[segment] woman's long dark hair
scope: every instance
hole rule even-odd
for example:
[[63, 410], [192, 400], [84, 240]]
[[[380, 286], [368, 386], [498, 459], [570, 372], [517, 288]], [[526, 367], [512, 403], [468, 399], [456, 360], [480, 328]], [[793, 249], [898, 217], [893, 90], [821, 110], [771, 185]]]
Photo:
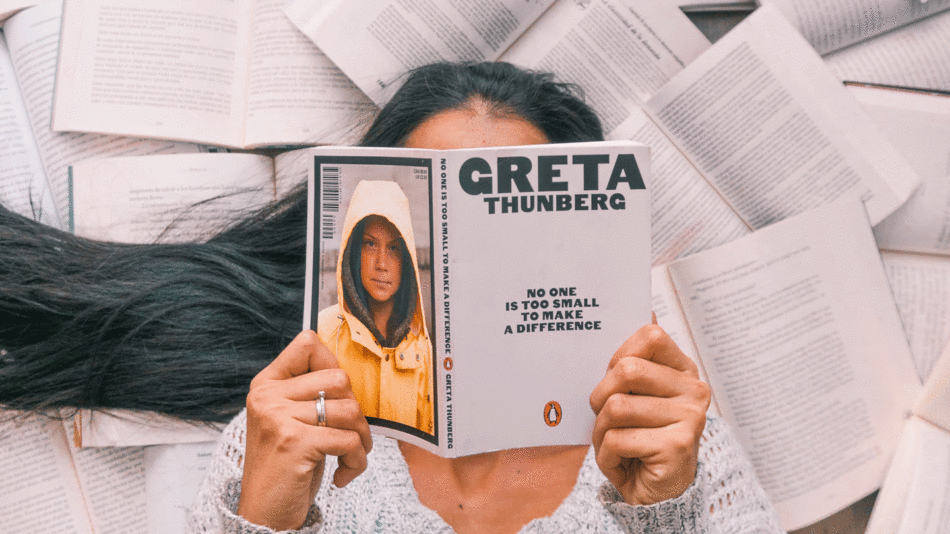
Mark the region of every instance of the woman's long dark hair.
[[[306, 191], [303, 183], [287, 196], [201, 243], [136, 245], [96, 242], [48, 227], [0, 207], [0, 406], [50, 414], [61, 408], [116, 408], [151, 410], [197, 421], [225, 422], [243, 408], [250, 380], [284, 348], [301, 329], [306, 244]], [[553, 82], [551, 74], [526, 71], [505, 63], [433, 64], [411, 71], [399, 91], [379, 113], [360, 143], [365, 146], [399, 146], [420, 123], [445, 110], [463, 108], [477, 99], [489, 104], [495, 113], [523, 118], [538, 127], [551, 142], [591, 141], [603, 139], [600, 121], [572, 86]]]

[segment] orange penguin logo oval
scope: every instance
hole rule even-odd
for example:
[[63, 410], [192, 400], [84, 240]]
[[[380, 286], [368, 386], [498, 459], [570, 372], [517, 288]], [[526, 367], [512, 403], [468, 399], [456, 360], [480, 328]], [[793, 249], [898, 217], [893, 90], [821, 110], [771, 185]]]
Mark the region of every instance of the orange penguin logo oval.
[[545, 405], [544, 412], [544, 419], [546, 424], [550, 427], [555, 427], [561, 422], [562, 414], [562, 409], [560, 405], [557, 401], [550, 401]]

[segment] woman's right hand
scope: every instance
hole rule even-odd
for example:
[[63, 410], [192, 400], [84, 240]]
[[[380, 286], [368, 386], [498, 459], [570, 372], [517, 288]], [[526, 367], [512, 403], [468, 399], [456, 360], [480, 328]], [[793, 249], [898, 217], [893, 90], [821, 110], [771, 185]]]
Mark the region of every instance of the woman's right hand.
[[[334, 474], [334, 485], [344, 486], [365, 470], [372, 442], [367, 422], [352, 392], [347, 374], [338, 367], [336, 358], [313, 331], [304, 331], [295, 338], [279, 356], [253, 379], [247, 399], [247, 431], [244, 468], [238, 514], [251, 522], [277, 530], [296, 529], [303, 524], [321, 482], [326, 455], [339, 456], [339, 466]], [[325, 392], [326, 427], [318, 427], [316, 401], [321, 390]]]

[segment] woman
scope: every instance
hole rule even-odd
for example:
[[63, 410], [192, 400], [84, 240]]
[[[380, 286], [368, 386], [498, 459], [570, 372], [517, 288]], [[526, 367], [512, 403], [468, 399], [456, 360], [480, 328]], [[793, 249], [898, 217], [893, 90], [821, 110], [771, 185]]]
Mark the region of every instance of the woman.
[[[286, 529], [334, 532], [577, 532], [703, 532], [780, 531], [774, 511], [722, 420], [705, 418], [710, 392], [698, 379], [696, 367], [655, 324], [636, 331], [610, 359], [605, 376], [589, 397], [597, 417], [590, 447], [543, 447], [507, 450], [452, 459], [441, 458], [416, 447], [384, 438], [372, 439], [347, 376], [332, 353], [313, 332], [302, 332], [251, 384], [246, 410], [229, 425], [192, 512], [193, 531], [267, 532]], [[548, 76], [523, 72], [504, 64], [427, 66], [414, 72], [384, 109], [366, 135], [366, 144], [442, 149], [600, 139], [599, 124], [591, 111], [565, 87], [551, 82]], [[326, 426], [320, 426], [314, 404], [319, 392], [325, 393]]]
[[[372, 438], [348, 376], [315, 332], [300, 333], [305, 241], [305, 193], [301, 188], [281, 202], [200, 244], [157, 246], [127, 246], [80, 240], [0, 210], [0, 348], [0, 404], [31, 410], [71, 406], [151, 409], [193, 419], [220, 420], [232, 417], [193, 510], [193, 531], [262, 532], [290, 528], [344, 532], [490, 531], [495, 532], [703, 532], [780, 531], [775, 514], [731, 433], [719, 418], [704, 418], [710, 392], [698, 379], [695, 366], [657, 325], [635, 332], [613, 355], [577, 355], [608, 363], [604, 378], [589, 396], [596, 418], [591, 447], [537, 447], [446, 459], [389, 439]], [[363, 140], [365, 145], [446, 148], [598, 140], [603, 137], [597, 116], [567, 87], [551, 82], [550, 76], [525, 72], [504, 63], [468, 65], [438, 64], [415, 70], [375, 120]], [[326, 424], [321, 426], [314, 404], [323, 390]]]
[[432, 434], [433, 416], [431, 346], [423, 315], [423, 305], [418, 278], [414, 236], [406, 197], [395, 182], [360, 181], [354, 191], [343, 223], [341, 249], [336, 270], [338, 303], [321, 311], [318, 320], [319, 339], [334, 353], [340, 366], [348, 375], [352, 389], [365, 417], [380, 418], [411, 426]]

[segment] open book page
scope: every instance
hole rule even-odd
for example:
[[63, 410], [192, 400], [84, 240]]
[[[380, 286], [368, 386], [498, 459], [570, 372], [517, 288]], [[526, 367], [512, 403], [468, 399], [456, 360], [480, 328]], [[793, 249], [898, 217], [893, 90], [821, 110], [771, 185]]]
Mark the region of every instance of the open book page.
[[23, 9], [29, 7], [34, 6], [42, 2], [44, 0], [0, 0], [0, 26], [9, 17]]
[[68, 217], [69, 203], [68, 166], [87, 158], [140, 154], [176, 152], [197, 152], [197, 145], [111, 136], [53, 132], [50, 127], [53, 90], [59, 45], [61, 7], [58, 2], [52, 1], [27, 9], [10, 18], [4, 25], [4, 29], [21, 92], [23, 96], [38, 149], [57, 210], [65, 222]]
[[584, 89], [584, 98], [598, 114], [609, 137], [615, 139], [630, 139], [612, 132], [628, 117], [631, 109], [637, 108], [671, 78], [711, 45], [709, 41], [673, 3], [642, 0], [559, 0], [499, 58], [521, 66], [555, 73], [560, 81], [575, 83]]
[[[684, 354], [696, 364], [701, 380], [708, 384], [709, 381], [696, 350], [696, 347], [682, 311], [678, 302], [676, 293], [666, 264], [651, 268], [651, 278], [652, 292], [651, 307], [658, 324], [667, 332]], [[719, 414], [714, 398], [710, 404], [708, 413]]]
[[913, 406], [914, 416], [909, 419], [902, 433], [899, 445], [887, 474], [871, 518], [867, 534], [942, 534], [950, 523], [950, 343], [945, 349]]
[[811, 48], [776, 10], [765, 6], [756, 10], [677, 76], [646, 103], [646, 110], [752, 228], [759, 228], [844, 196], [864, 199], [873, 225], [902, 205], [920, 182], [913, 168], [878, 129]]
[[277, 154], [274, 159], [276, 192], [275, 197], [277, 199], [283, 198], [287, 193], [296, 187], [301, 186], [306, 187], [308, 173], [308, 169], [312, 166], [312, 154], [305, 148]]
[[244, 146], [294, 144], [351, 144], [362, 134], [357, 125], [375, 112], [375, 105], [305, 36], [290, 21], [282, 10], [287, 0], [256, 0], [251, 48], [247, 103], [247, 131]]
[[52, 197], [32, 133], [29, 120], [15, 76], [11, 59], [4, 39], [0, 38], [0, 131], [2, 135], [0, 142], [0, 204], [16, 212], [61, 229], [65, 227], [52, 201]]
[[722, 416], [731, 423], [755, 467], [757, 475], [779, 511], [784, 527], [791, 530], [816, 522], [875, 490], [879, 486], [906, 414], [920, 386], [900, 320], [886, 280], [863, 206], [855, 198], [823, 206], [759, 231], [738, 241], [671, 263], [670, 272]]
[[914, 413], [924, 419], [950, 433], [950, 343], [948, 343], [924, 386], [923, 390], [917, 399], [914, 408]]
[[139, 447], [76, 448], [69, 433], [73, 424], [64, 422], [69, 428], [67, 434], [70, 453], [96, 534], [147, 534], [144, 449]]
[[176, 154], [90, 159], [71, 167], [71, 178], [74, 231], [78, 235], [99, 240], [130, 243], [173, 242], [201, 240], [226, 227], [245, 214], [275, 199], [273, 160], [266, 156], [236, 153], [203, 153], [199, 154]]
[[80, 409], [74, 419], [74, 428], [78, 429], [74, 440], [77, 445], [83, 447], [127, 447], [216, 441], [220, 435], [223, 425], [194, 423], [159, 413], [124, 410], [98, 410], [94, 412], [87, 409]]
[[779, 9], [819, 53], [824, 54], [863, 40], [868, 39], [950, 8], [950, 0], [873, 0], [857, 2], [850, 0], [759, 0], [762, 4], [774, 6]]
[[[393, 0], [338, 0], [322, 14], [320, 20], [294, 20], [295, 24], [364, 92], [377, 104], [386, 101], [398, 85], [399, 77], [410, 69], [438, 61], [493, 61], [540, 16], [553, 0], [524, 1], [520, 0], [451, 0], [439, 2], [432, 0], [397, 1]], [[306, 9], [289, 9], [290, 16], [306, 13]]]
[[65, 534], [93, 534], [94, 530], [85, 505], [76, 472], [70, 458], [69, 445], [61, 422], [30, 416], [22, 420], [10, 420], [11, 412], [0, 412], [3, 419], [0, 423], [0, 532], [53, 532]]
[[906, 203], [875, 227], [875, 235], [881, 249], [943, 254], [950, 254], [950, 96], [884, 88], [849, 86], [849, 90], [874, 121], [913, 166], [922, 180], [921, 185]]
[[651, 193], [652, 219], [651, 223], [652, 265], [658, 265], [726, 243], [749, 234], [751, 230], [645, 113], [639, 108], [631, 108], [627, 119], [611, 133], [611, 138], [632, 140], [651, 146], [651, 172], [652, 176]]
[[950, 11], [945, 11], [913, 24], [825, 56], [825, 61], [829, 68], [839, 79], [853, 81], [917, 88], [950, 91], [950, 49], [947, 45], [950, 40]]
[[153, 534], [183, 534], [187, 532], [187, 516], [201, 483], [205, 476], [217, 442], [205, 442], [147, 447], [144, 454], [146, 478], [145, 484], [146, 490], [148, 533]]
[[900, 439], [900, 445], [893, 465], [889, 470], [871, 517], [866, 534], [944, 534], [950, 521], [950, 432], [917, 417], [913, 417], [908, 420]]
[[61, 58], [57, 72], [53, 130], [59, 131], [104, 132], [114, 134], [173, 139], [240, 147], [244, 145], [247, 75], [252, 14], [251, 0], [208, 0], [200, 2], [178, 2], [160, 5], [144, 5], [136, 0], [98, 1], [64, 0]]
[[950, 338], [950, 257], [882, 251], [881, 255], [892, 291], [912, 352], [919, 379], [923, 383], [928, 377]]

